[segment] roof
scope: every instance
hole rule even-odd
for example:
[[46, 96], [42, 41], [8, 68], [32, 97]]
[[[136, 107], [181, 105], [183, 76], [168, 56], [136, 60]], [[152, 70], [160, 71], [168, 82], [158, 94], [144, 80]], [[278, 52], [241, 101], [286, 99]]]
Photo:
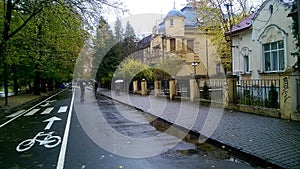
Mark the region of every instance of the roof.
[[196, 8], [189, 6], [185, 6], [185, 7], [180, 10], [183, 12], [183, 13], [186, 19], [185, 20], [185, 27], [197, 27], [199, 23], [197, 19], [198, 17], [197, 18], [197, 13]]
[[[197, 27], [199, 23], [197, 19], [197, 12], [195, 8], [188, 5], [186, 6], [180, 10], [180, 11], [174, 8], [175, 9], [170, 10], [165, 18], [165, 19], [172, 16], [172, 17], [177, 16], [181, 16], [185, 18], [184, 23], [185, 21], [185, 27]], [[162, 22], [157, 26], [158, 33], [165, 33], [165, 24], [166, 23]]]
[[147, 47], [148, 46], [150, 46], [151, 39], [151, 35], [149, 35], [145, 37], [138, 42], [137, 48], [139, 49], [143, 49]]
[[254, 17], [255, 17], [256, 12], [253, 12], [253, 13], [249, 15], [249, 16], [245, 18], [240, 22], [237, 25], [233, 26], [231, 30], [225, 33], [226, 34], [228, 34], [226, 35], [234, 33], [250, 28], [252, 26]]
[[[257, 11], [254, 12], [250, 15], [244, 19], [239, 23], [237, 25], [233, 26], [231, 30], [225, 33], [227, 35], [234, 33], [250, 28], [252, 26], [253, 22], [256, 18], [261, 10], [265, 9], [263, 8], [272, 0], [267, 0], [263, 2]], [[280, 4], [289, 7], [291, 7], [293, 3], [293, 1], [289, 0], [275, 0]]]
[[171, 9], [173, 10], [170, 10], [165, 18], [174, 17], [184, 17], [184, 14], [180, 11], [175, 8]]

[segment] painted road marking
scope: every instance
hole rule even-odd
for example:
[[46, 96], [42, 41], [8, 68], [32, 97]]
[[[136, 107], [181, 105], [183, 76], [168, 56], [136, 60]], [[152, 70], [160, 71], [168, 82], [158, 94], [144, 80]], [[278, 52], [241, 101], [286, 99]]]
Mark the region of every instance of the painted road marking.
[[60, 107], [60, 108], [57, 113], [63, 113], [67, 112], [67, 110], [68, 106], [64, 106]]
[[33, 115], [41, 109], [34, 109], [32, 110], [23, 116], [32, 116]]
[[69, 111], [67, 120], [64, 134], [62, 143], [60, 152], [57, 164], [57, 169], [63, 169], [64, 167], [65, 158], [67, 146], [68, 141], [68, 137], [70, 128], [72, 112], [72, 108], [73, 108], [75, 92], [74, 88], [72, 89], [73, 95], [72, 93], [72, 98]]
[[58, 121], [62, 120], [62, 119], [55, 116], [53, 117], [52, 117], [48, 119], [43, 121], [44, 122], [48, 122], [47, 126], [43, 129], [45, 130], [49, 130], [53, 124], [55, 122], [53, 121]]
[[24, 110], [20, 110], [16, 112], [5, 117], [10, 118], [11, 118], [15, 117], [24, 112], [26, 111]]
[[18, 115], [13, 118], [12, 118], [4, 123], [0, 125], [0, 129], [1, 128], [5, 126], [21, 116], [31, 110], [47, 101], [52, 98], [65, 91], [67, 90], [63, 90], [51, 96], [39, 103], [35, 105], [29, 109]]
[[46, 107], [52, 105], [48, 103], [48, 102], [43, 105], [41, 105], [39, 106]]
[[46, 109], [41, 113], [42, 115], [46, 114], [50, 114], [51, 112], [54, 108], [55, 107], [51, 107]]

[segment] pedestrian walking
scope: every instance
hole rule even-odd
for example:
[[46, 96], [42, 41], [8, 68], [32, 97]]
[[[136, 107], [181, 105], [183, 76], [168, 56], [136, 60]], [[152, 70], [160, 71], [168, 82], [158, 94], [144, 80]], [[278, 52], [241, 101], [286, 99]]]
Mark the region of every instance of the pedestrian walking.
[[80, 88], [81, 92], [80, 99], [82, 103], [84, 101], [84, 97], [85, 89], [86, 84], [84, 80], [80, 80], [79, 83]]
[[96, 80], [94, 83], [94, 91], [95, 97], [97, 100], [97, 94], [98, 86], [98, 82]]

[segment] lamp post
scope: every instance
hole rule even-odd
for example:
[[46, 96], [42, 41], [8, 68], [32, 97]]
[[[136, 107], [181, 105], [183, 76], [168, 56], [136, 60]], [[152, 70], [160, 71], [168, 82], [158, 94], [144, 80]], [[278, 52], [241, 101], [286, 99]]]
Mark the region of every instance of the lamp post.
[[207, 75], [208, 78], [209, 73], [208, 70], [209, 72], [208, 63], [208, 38], [207, 40], [208, 33], [208, 29], [206, 29], [206, 63]]
[[196, 76], [196, 68], [198, 64], [197, 62], [192, 62], [192, 66], [194, 67], [194, 73]]

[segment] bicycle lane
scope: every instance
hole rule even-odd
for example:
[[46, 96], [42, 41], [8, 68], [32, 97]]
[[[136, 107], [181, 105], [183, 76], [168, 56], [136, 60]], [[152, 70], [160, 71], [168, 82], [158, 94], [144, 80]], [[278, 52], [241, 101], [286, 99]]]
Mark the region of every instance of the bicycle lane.
[[66, 122], [71, 102], [72, 94], [72, 90], [67, 90], [58, 94], [53, 97], [36, 104], [35, 106], [29, 109], [18, 111], [7, 117], [9, 123], [0, 124], [0, 168], [56, 168], [57, 164], [57, 160], [59, 155], [63, 139]]

